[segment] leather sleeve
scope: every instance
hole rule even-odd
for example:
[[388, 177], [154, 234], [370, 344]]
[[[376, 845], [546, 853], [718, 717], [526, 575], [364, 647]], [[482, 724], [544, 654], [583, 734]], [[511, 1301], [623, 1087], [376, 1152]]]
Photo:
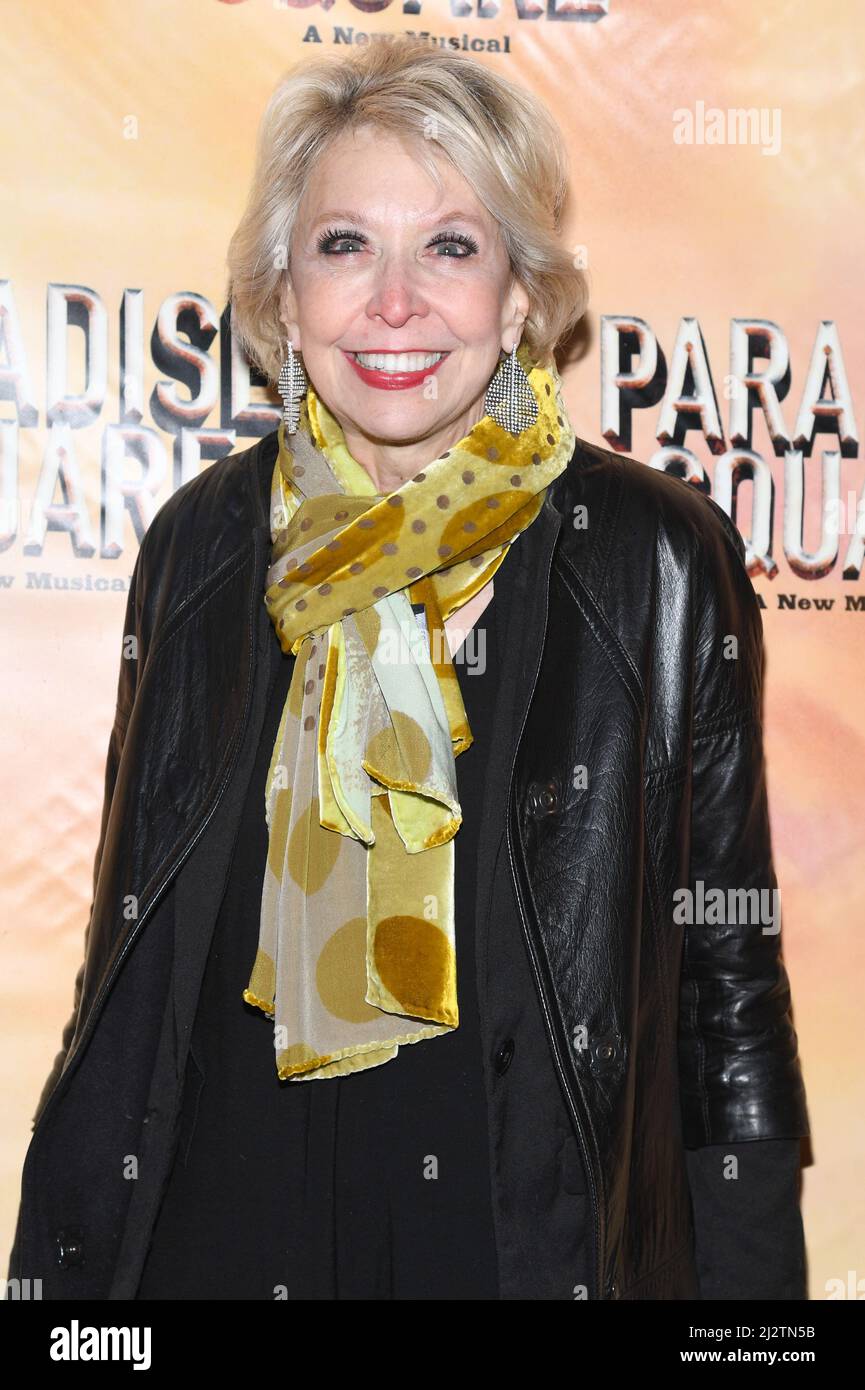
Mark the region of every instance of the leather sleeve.
[[[695, 673], [691, 796], [689, 882], [695, 909], [684, 928], [679, 1021], [679, 1067], [684, 1143], [688, 1147], [807, 1136], [810, 1131], [787, 973], [782, 958], [780, 921], [771, 922], [777, 886], [772, 854], [762, 730], [762, 700], [765, 657], [760, 609], [744, 563], [744, 545], [737, 529], [716, 503], [701, 494], [708, 513], [696, 533], [694, 600]], [[727, 908], [718, 923], [697, 920], [698, 886], [722, 890]], [[744, 897], [732, 900], [731, 890], [755, 890], [746, 910]]]
[[35, 1128], [47, 1101], [62, 1073], [77, 1025], [84, 976], [89, 933], [109, 814], [128, 723], [144, 658], [143, 649], [142, 604], [144, 588], [142, 570], [144, 562], [145, 541], [137, 554], [129, 589], [123, 630], [114, 722], [109, 738], [104, 777], [104, 792], [100, 833], [93, 866], [92, 895], [84, 937], [84, 958], [75, 978], [72, 1012], [62, 1032], [61, 1046], [55, 1057], [51, 1071], [43, 1087], [31, 1124], [31, 1130]]
[[807, 1300], [805, 1239], [799, 1201], [800, 1171], [800, 1145], [797, 1139], [769, 1139], [740, 1144], [711, 1145], [685, 1152], [694, 1215], [698, 1280], [701, 1299], [736, 1300]]

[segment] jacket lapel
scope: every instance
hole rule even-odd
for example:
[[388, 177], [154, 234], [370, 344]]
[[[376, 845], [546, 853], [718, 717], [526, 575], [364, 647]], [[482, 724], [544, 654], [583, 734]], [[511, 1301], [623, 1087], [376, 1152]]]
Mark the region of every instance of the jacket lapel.
[[551, 562], [562, 521], [548, 490], [542, 509], [530, 527], [514, 542], [494, 579], [493, 611], [500, 661], [494, 720], [496, 734], [489, 757], [479, 838], [475, 920], [484, 933], [497, 854], [505, 828], [508, 791], [520, 736], [542, 654], [546, 627]]
[[270, 558], [270, 537], [268, 525], [258, 525], [253, 533], [257, 557], [250, 596], [249, 625], [252, 632], [253, 668], [250, 675], [250, 691], [240, 751], [231, 779], [203, 838], [200, 852], [193, 853], [178, 877], [176, 888], [175, 921], [175, 966], [173, 981], [177, 1075], [182, 1075], [204, 973], [246, 797], [266, 714], [268, 694], [282, 653], [262, 597]]

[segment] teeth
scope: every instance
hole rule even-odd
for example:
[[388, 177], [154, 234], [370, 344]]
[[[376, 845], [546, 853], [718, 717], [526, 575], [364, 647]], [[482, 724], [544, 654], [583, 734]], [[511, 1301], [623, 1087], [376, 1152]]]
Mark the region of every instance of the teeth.
[[360, 364], [368, 368], [392, 373], [421, 371], [430, 368], [447, 354], [441, 353], [354, 353], [353, 355]]

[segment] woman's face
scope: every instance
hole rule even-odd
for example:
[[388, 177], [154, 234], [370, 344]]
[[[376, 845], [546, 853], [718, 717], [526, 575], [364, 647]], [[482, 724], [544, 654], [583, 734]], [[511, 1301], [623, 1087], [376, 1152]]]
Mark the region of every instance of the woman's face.
[[[440, 159], [441, 194], [409, 147], [376, 128], [366, 127], [340, 136], [318, 162], [306, 190], [292, 236], [289, 273], [282, 303], [283, 322], [313, 387], [342, 426], [350, 452], [367, 470], [381, 492], [393, 490], [463, 437], [486, 412], [484, 396], [503, 347], [508, 353], [519, 340], [530, 300], [513, 276], [497, 223], [476, 198], [468, 183], [447, 160]], [[356, 354], [378, 354], [385, 359], [359, 362]]]

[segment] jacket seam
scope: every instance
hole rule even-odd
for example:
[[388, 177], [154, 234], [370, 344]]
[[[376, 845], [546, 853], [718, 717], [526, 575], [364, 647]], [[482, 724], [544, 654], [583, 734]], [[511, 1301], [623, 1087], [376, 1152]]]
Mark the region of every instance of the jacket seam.
[[[707, 548], [696, 532], [693, 537], [692, 553], [694, 557], [692, 568], [697, 581], [691, 587], [691, 598], [692, 648], [697, 655], [698, 649], [698, 634], [702, 619], [711, 608], [712, 598], [707, 569]], [[735, 557], [748, 582], [751, 604], [756, 602], [753, 587], [744, 564], [744, 543], [740, 533], [730, 517], [709, 494], [700, 492], [701, 497], [709, 504], [708, 510], [720, 524], [720, 535], [728, 547], [734, 551]], [[724, 691], [714, 700], [716, 710], [714, 716], [702, 717], [696, 712], [692, 722], [694, 732], [702, 728], [714, 728], [716, 721], [719, 727], [726, 721], [740, 718], [741, 706]], [[695, 674], [699, 676], [699, 663], [695, 667]], [[739, 595], [740, 604], [746, 601]]]
[[[203, 595], [206, 586], [214, 580], [219, 571], [203, 579], [193, 592], [187, 596], [176, 610], [167, 617], [160, 633], [150, 646], [147, 660], [151, 661], [172, 641], [192, 617], [196, 615], [206, 603], [216, 596], [243, 566], [248, 557], [250, 543], [247, 539], [240, 551], [228, 557], [223, 566], [233, 566], [209, 592]], [[192, 605], [197, 599], [201, 599], [193, 609]]]
[[133, 702], [126, 710], [121, 709], [119, 705], [115, 708], [114, 731], [124, 737], [126, 732], [134, 703], [134, 695]]
[[624, 491], [624, 481], [619, 461], [615, 460], [619, 470], [619, 479], [620, 485], [612, 516], [607, 524], [604, 512], [609, 511], [608, 496], [612, 474], [608, 481], [603, 503], [601, 520], [599, 529], [607, 536], [607, 545], [603, 551], [597, 590], [599, 602], [606, 584], [609, 570], [608, 563], [613, 539], [618, 523], [622, 507]]
[[686, 928], [683, 937], [683, 951], [688, 980], [693, 990], [693, 1001], [690, 1011], [691, 1043], [696, 1051], [696, 1075], [698, 1098], [703, 1134], [708, 1136], [710, 1132], [709, 1099], [706, 1084], [706, 1045], [699, 1026], [700, 1006], [700, 989], [698, 981], [690, 969], [689, 933]]
[[[744, 710], [737, 715], [724, 715], [710, 725], [701, 725], [706, 731], [691, 739], [692, 748], [705, 745], [725, 737], [729, 732], [744, 732], [754, 726], [761, 726], [760, 721], [753, 711]], [[644, 768], [644, 778], [646, 782], [658, 780], [666, 781], [678, 779], [680, 775], [686, 775], [691, 764], [686, 760], [676, 763], [660, 763]]]
[[[568, 575], [557, 565], [557, 571], [575, 604], [582, 613], [592, 633], [625, 687], [638, 714], [642, 717], [645, 694], [640, 676], [628, 653], [609, 624], [593, 595], [575, 569], [568, 555], [563, 552], [562, 561], [571, 571], [593, 612], [589, 613], [579, 597]], [[628, 677], [628, 673], [633, 679], [636, 693]], [[622, 662], [626, 669], [622, 671]]]
[[674, 1020], [668, 1009], [668, 1002], [664, 983], [669, 974], [667, 956], [661, 933], [659, 904], [660, 896], [653, 841], [648, 821], [647, 810], [644, 798], [643, 813], [643, 829], [646, 845], [646, 883], [651, 915], [652, 929], [658, 966], [659, 994], [666, 1021], [669, 1036], [675, 1041], [676, 1031]]
[[[599, 576], [602, 586], [606, 571], [609, 553], [618, 511], [609, 525], [606, 520], [609, 509], [609, 492], [612, 479], [612, 469], [604, 473], [604, 485], [603, 494], [599, 503], [599, 520], [593, 531], [586, 559], [586, 570], [590, 571], [597, 555]], [[563, 524], [568, 514], [567, 507], [575, 494], [573, 490], [567, 500], [558, 490], [551, 487], [548, 497], [548, 502], [559, 514], [564, 529]], [[601, 543], [605, 538], [607, 542], [606, 548], [601, 552]], [[566, 482], [568, 474], [562, 474], [562, 484]], [[560, 503], [564, 506], [565, 510], [561, 508]]]
[[652, 767], [644, 768], [644, 782], [648, 785], [650, 781], [654, 783], [659, 781], [663, 783], [682, 781], [687, 774], [690, 763], [685, 761], [674, 764], [658, 764]]
[[[270, 527], [270, 509], [263, 496], [260, 475], [261, 462], [264, 443], [271, 436], [265, 435], [258, 439], [255, 444], [251, 446], [248, 452], [251, 456], [249, 465], [246, 470], [246, 479], [247, 489], [253, 514], [256, 519], [255, 525]], [[278, 454], [278, 441], [274, 459]]]
[[699, 734], [692, 738], [692, 746], [695, 747], [714, 742], [732, 732], [744, 732], [754, 727], [761, 727], [761, 720], [754, 712], [745, 710], [738, 713], [724, 716], [710, 726], [708, 731]]

